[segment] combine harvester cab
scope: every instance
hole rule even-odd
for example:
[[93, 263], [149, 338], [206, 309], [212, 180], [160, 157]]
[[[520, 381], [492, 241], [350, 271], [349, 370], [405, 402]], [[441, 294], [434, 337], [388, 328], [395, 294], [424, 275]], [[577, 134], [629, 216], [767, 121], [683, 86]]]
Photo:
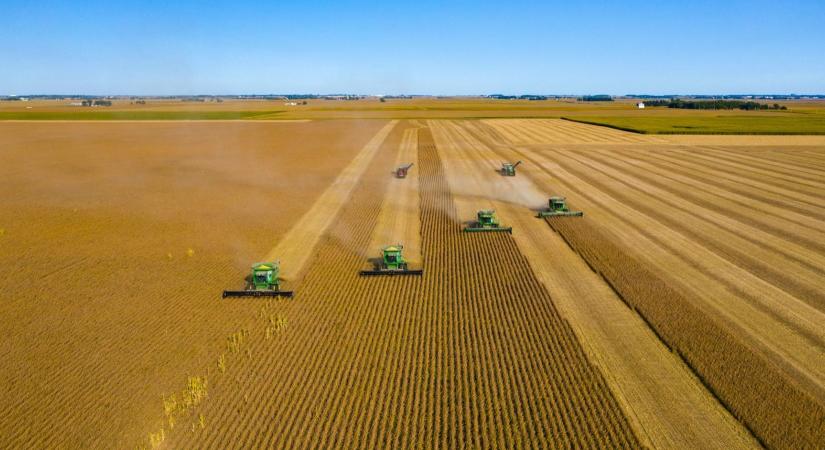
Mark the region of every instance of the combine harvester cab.
[[522, 163], [520, 160], [515, 163], [503, 162], [501, 167], [500, 172], [502, 176], [516, 176], [516, 170], [515, 170], [518, 165]]
[[405, 166], [401, 166], [396, 169], [395, 174], [396, 178], [400, 178], [401, 179], [406, 178], [408, 171], [413, 165], [413, 163], [411, 163]]
[[499, 222], [494, 210], [481, 210], [477, 212], [477, 220], [472, 224], [464, 228], [463, 231], [468, 232], [507, 232], [512, 234], [512, 227], [502, 227]]
[[579, 211], [570, 211], [566, 204], [566, 197], [554, 196], [549, 198], [549, 207], [546, 209], [538, 212], [537, 217], [541, 218], [546, 217], [579, 217], [583, 216], [583, 212]]
[[293, 297], [293, 291], [281, 291], [279, 275], [280, 267], [280, 261], [274, 262], [265, 262], [253, 264], [251, 270], [251, 277], [244, 290], [224, 290], [222, 298], [231, 297]]
[[398, 275], [423, 275], [423, 269], [409, 269], [408, 264], [402, 253], [403, 245], [393, 245], [382, 248], [382, 257], [373, 270], [364, 270], [360, 272], [360, 276], [378, 276], [385, 275], [389, 276]]

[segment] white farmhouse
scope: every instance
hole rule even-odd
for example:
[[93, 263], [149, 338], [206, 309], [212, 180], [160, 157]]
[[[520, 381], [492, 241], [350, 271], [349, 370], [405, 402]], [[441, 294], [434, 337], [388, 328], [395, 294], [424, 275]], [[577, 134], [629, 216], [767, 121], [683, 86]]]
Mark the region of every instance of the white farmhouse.
[[636, 103], [638, 104], [636, 105], [638, 109], [644, 109], [645, 107], [645, 106], [644, 102], [638, 102], [640, 103]]

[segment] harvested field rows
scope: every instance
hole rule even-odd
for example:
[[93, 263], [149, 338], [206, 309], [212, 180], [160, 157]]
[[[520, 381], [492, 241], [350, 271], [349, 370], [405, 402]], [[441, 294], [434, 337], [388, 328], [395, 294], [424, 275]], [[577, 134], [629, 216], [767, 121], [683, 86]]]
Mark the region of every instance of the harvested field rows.
[[298, 281], [305, 270], [321, 237], [334, 221], [339, 211], [377, 152], [384, 140], [398, 121], [390, 121], [372, 138], [347, 167], [343, 169], [338, 177], [327, 189], [306, 213], [265, 257], [266, 262], [280, 259], [282, 266], [281, 277], [289, 282]]
[[[369, 255], [373, 257], [380, 255], [380, 249], [387, 245], [403, 244], [404, 256], [413, 268], [419, 267], [422, 261], [421, 254], [420, 231], [420, 213], [418, 189], [419, 185], [419, 175], [417, 169], [411, 169], [405, 179], [392, 178], [389, 183], [380, 213], [367, 250]], [[398, 155], [395, 161], [395, 167], [417, 162], [418, 151], [417, 128], [407, 128], [404, 133]]]
[[693, 376], [688, 368], [665, 347], [641, 319], [628, 309], [606, 284], [542, 221], [534, 217], [533, 210], [541, 205], [542, 198], [536, 185], [528, 177], [504, 177], [490, 173], [498, 157], [486, 144], [478, 139], [475, 127], [469, 124], [465, 127], [433, 121], [432, 126], [445, 161], [463, 161], [465, 165], [451, 168], [446, 164], [448, 183], [460, 190], [469, 184], [477, 197], [471, 198], [458, 194], [457, 198], [464, 198], [469, 207], [493, 207], [498, 211], [504, 225], [514, 226], [513, 236], [519, 247], [563, 314], [572, 324], [592, 359], [600, 366], [645, 445], [661, 448], [698, 446], [732, 448], [752, 447], [756, 445], [748, 433], [705, 389]]
[[[769, 171], [772, 161], [760, 160], [756, 152], [741, 160], [720, 154], [719, 149], [656, 144], [570, 146], [541, 141], [542, 132], [536, 130], [553, 124], [525, 121], [510, 131], [516, 138], [500, 137], [491, 143], [502, 157], [527, 159], [522, 172], [545, 189], [567, 195], [573, 206], [587, 212], [581, 221], [549, 220], [553, 227], [640, 312], [669, 345], [674, 347], [725, 403], [766, 445], [781, 447], [822, 447], [825, 430], [825, 349], [823, 337], [825, 277], [823, 273], [822, 216], [824, 190], [815, 178], [793, 179], [789, 171]], [[650, 302], [665, 295], [668, 310]], [[650, 285], [638, 285], [641, 278]]]
[[427, 130], [420, 130], [418, 163], [421, 187], [421, 225], [425, 272], [422, 278], [359, 278], [356, 273], [362, 262], [361, 254], [333, 237], [346, 234], [357, 248], [369, 244], [388, 184], [386, 170], [395, 158], [392, 152], [380, 153], [341, 212], [328, 237], [323, 238], [316, 258], [299, 288], [295, 301], [280, 305], [290, 325], [274, 340], [250, 343], [251, 355], [232, 368], [239, 382], [215, 386], [202, 412], [208, 423], [220, 424], [220, 432], [177, 432], [170, 438], [172, 447], [222, 448], [233, 445], [264, 447], [318, 446], [331, 448], [420, 447], [634, 447], [639, 445], [602, 375], [588, 361], [570, 326], [559, 316], [545, 290], [508, 234], [470, 236], [461, 233], [438, 155]]
[[576, 122], [557, 119], [539, 119], [533, 120], [511, 119], [480, 120], [480, 123], [488, 125], [512, 144], [519, 145], [535, 143], [550, 144], [591, 144], [598, 143], [607, 144], [645, 142], [655, 141], [659, 138], [636, 135], [613, 129], [596, 127]]
[[[294, 122], [290, 123], [0, 123], [0, 175], [0, 189], [16, 194], [0, 201], [0, 290], [9, 296], [0, 305], [5, 339], [1, 341], [0, 446], [19, 448], [639, 448], [825, 448], [825, 138], [712, 137], [645, 136], [563, 120], [493, 119]], [[252, 261], [277, 259], [294, 298], [220, 300], [221, 289], [240, 287]], [[425, 269], [421, 277], [359, 277], [382, 246], [398, 242], [413, 267]], [[462, 233], [479, 209], [493, 209], [513, 233]], [[554, 194], [564, 195], [584, 217], [538, 219], [534, 214]], [[514, 178], [499, 175], [501, 161], [524, 160]], [[390, 171], [410, 161], [416, 164], [403, 180]]]

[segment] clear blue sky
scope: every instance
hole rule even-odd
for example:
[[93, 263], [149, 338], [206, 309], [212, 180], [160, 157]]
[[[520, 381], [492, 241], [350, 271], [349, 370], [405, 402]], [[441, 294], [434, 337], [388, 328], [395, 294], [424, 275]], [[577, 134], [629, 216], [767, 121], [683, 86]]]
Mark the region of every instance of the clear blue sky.
[[344, 92], [374, 94], [585, 93], [825, 93], [825, 0], [793, 1], [758, 0], [712, 1], [591, 1], [585, 6], [572, 1], [418, 2], [214, 1], [31, 1], [1, 0], [0, 5], [0, 94], [67, 93], [108, 94], [286, 93], [325, 93]]

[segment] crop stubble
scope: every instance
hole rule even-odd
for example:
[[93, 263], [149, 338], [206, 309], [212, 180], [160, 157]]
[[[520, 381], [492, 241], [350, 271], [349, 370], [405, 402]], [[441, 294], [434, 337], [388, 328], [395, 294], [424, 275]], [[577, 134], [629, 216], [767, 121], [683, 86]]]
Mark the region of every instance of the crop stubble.
[[[253, 380], [238, 387], [216, 388], [202, 414], [220, 424], [220, 432], [193, 434], [181, 431], [171, 442], [180, 447], [272, 446], [379, 447], [513, 446], [534, 447], [602, 446], [619, 447], [639, 445], [601, 374], [588, 361], [570, 326], [559, 316], [547, 294], [508, 234], [469, 236], [460, 232], [441, 164], [428, 129], [419, 130], [421, 225], [425, 272], [423, 278], [358, 278], [362, 256], [333, 237], [346, 233], [358, 247], [368, 244], [379, 215], [393, 153], [380, 153], [321, 243], [318, 253], [301, 285], [294, 302], [282, 306], [291, 326], [283, 335], [267, 344], [253, 344], [253, 356], [236, 370]], [[244, 393], [255, 402], [243, 403]]]
[[[491, 136], [471, 123], [456, 124], [431, 121], [444, 161], [464, 161], [462, 167], [445, 165], [447, 178], [455, 197], [460, 197], [466, 186], [472, 186], [476, 198], [466, 199], [477, 204], [479, 199], [487, 199], [484, 205], [494, 207], [505, 225], [514, 227], [513, 236], [522, 254], [526, 256], [535, 273], [544, 284], [564, 317], [568, 319], [591, 358], [601, 369], [645, 445], [657, 448], [692, 447], [746, 448], [757, 446], [750, 434], [717, 402], [684, 364], [668, 350], [650, 330], [645, 322], [629, 309], [614, 293], [544, 222], [534, 217], [533, 209], [540, 207], [534, 195], [538, 189], [527, 176], [505, 177], [490, 173], [499, 158], [479, 136]], [[519, 169], [527, 173], [536, 170], [528, 164]]]
[[241, 285], [250, 263], [300, 215], [384, 122], [345, 122], [320, 123], [16, 123], [0, 124], [0, 228], [6, 229], [0, 241], [0, 314], [4, 338], [0, 344], [3, 363], [0, 369], [0, 445], [21, 448], [65, 447], [86, 448], [133, 447], [162, 418], [161, 395], [181, 390], [187, 378], [212, 362], [227, 335], [241, 329], [258, 310], [253, 302], [220, 302], [220, 290]]
[[[408, 173], [406, 178], [400, 179], [394, 177], [390, 180], [381, 210], [368, 248], [369, 256], [380, 257], [380, 250], [383, 246], [399, 244], [403, 244], [403, 254], [412, 267], [416, 267], [421, 265], [420, 220], [420, 213], [418, 189], [419, 185], [419, 175], [418, 168], [413, 167]], [[411, 163], [417, 163], [418, 145], [417, 136], [418, 128], [407, 128], [404, 132], [396, 160], [394, 168]]]
[[[717, 207], [706, 212], [695, 190], [677, 191], [682, 185], [655, 186], [650, 174], [622, 167], [627, 156], [648, 162], [666, 161], [684, 169], [677, 174], [697, 182], [717, 177], [704, 191], [735, 186], [737, 195], [761, 195], [766, 191], [786, 196], [782, 200], [797, 203], [795, 221], [806, 226], [816, 222], [821, 207], [812, 197], [821, 194], [814, 183], [794, 183], [786, 176], [766, 176], [765, 171], [744, 167], [744, 162], [715, 164], [711, 157], [698, 157], [686, 150], [673, 151], [657, 143], [610, 147], [546, 145], [536, 131], [521, 134], [517, 146], [500, 139], [498, 151], [524, 157], [541, 170], [537, 172], [523, 171], [542, 185], [562, 188], [574, 205], [588, 212], [581, 221], [549, 220], [552, 225], [651, 325], [669, 346], [677, 350], [736, 416], [746, 424], [764, 444], [774, 447], [821, 447], [825, 429], [822, 394], [824, 362], [821, 343], [821, 267], [815, 262], [798, 271], [793, 265], [806, 260], [816, 261], [822, 256], [818, 248], [794, 247], [793, 242], [816, 239], [820, 228], [796, 227], [777, 234], [785, 219], [775, 213], [775, 222], [765, 228], [753, 221], [745, 222]], [[761, 248], [761, 254], [775, 264], [767, 267], [745, 259], [748, 255], [734, 252], [710, 233], [719, 233], [721, 223]], [[552, 126], [552, 121], [534, 125], [525, 120], [520, 129]], [[678, 207], [696, 213], [694, 218], [683, 215], [677, 223]], [[740, 217], [749, 214], [745, 207], [734, 210]], [[770, 214], [762, 222], [772, 222]]]

